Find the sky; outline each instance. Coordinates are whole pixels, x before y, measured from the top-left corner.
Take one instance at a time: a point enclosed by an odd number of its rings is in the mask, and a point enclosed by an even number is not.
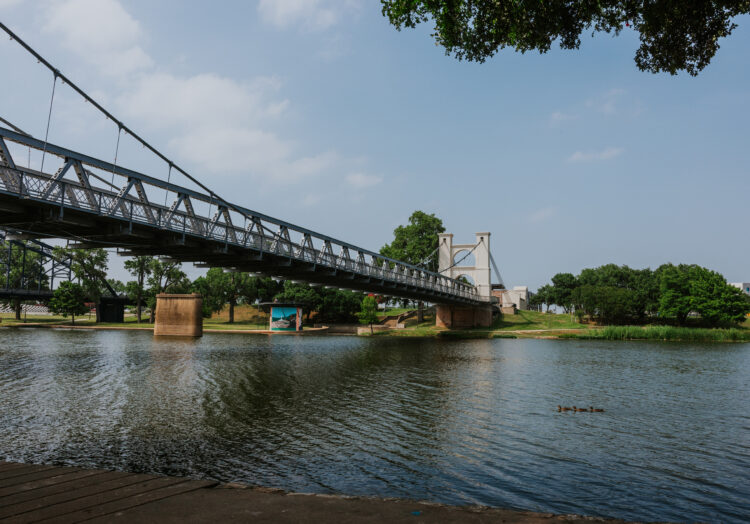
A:
[[[750,281],[750,17],[742,17],[709,66],[699,76],[641,73],[632,61],[639,42],[636,34],[586,36],[580,50],[521,54],[507,49],[482,64],[458,61],[433,42],[430,25],[399,32],[382,16],[379,2],[372,0],[274,0],[205,2],[173,0],[0,0],[0,19],[121,120],[227,200],[374,251],[393,239],[393,230],[417,209],[440,217],[456,243],[472,242],[475,232],[491,231],[491,250],[506,286],[527,285],[534,290],[556,274],[612,263],[654,268],[663,263],[695,263],[719,271],[730,281]],[[45,135],[53,76],[8,38],[0,38],[0,115],[39,138]],[[68,88],[57,84],[50,125],[49,141],[111,162],[116,151],[117,129]],[[165,179],[169,169],[125,136],[118,152],[118,163]],[[121,258],[113,254],[109,263],[114,277],[127,281]],[[194,278],[201,270],[186,268]]]

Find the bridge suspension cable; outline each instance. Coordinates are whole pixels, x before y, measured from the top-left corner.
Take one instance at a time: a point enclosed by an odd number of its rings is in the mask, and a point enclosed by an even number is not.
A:
[[[60,217],[66,209],[87,215],[93,213],[114,226],[122,227],[127,222],[127,235],[131,235],[134,225],[148,235],[157,234],[167,238],[177,233],[184,239],[187,235],[213,246],[211,253],[202,254],[198,259],[221,265],[239,266],[292,276],[303,270],[307,280],[330,282],[340,270],[353,274],[345,279],[348,287],[389,290],[393,294],[432,300],[438,298],[458,303],[481,302],[473,288],[457,280],[424,269],[285,222],[229,202],[202,183],[133,131],[67,77],[0,21],[1,29],[54,74],[54,80],[46,136],[43,142],[25,133],[0,128],[0,146],[4,149],[3,138],[64,159],[68,168],[77,162],[80,182],[73,182],[63,179],[66,167],[54,177],[9,163],[12,176],[0,180],[3,187],[1,193],[28,200],[31,205],[46,205],[58,198]],[[114,163],[105,162],[47,142],[54,98],[54,91],[58,78],[119,127]],[[206,194],[117,166],[121,132],[128,134],[169,166],[169,178],[174,169],[200,188]],[[131,188],[142,191],[144,185],[176,193],[178,197],[171,209],[160,209],[140,193],[137,199],[127,195]],[[128,184],[117,192],[89,187],[87,180],[92,177],[115,189],[114,184],[93,173],[87,166],[128,178]],[[162,245],[140,245],[142,253],[166,252],[180,260],[194,259],[195,255],[184,251],[178,241],[169,248]],[[192,208],[191,197],[209,205],[209,217],[198,216]],[[229,210],[243,217],[248,227],[240,229],[232,224]],[[21,227],[47,234],[60,231],[29,223]],[[241,261],[237,256],[225,257],[230,247],[234,250],[251,257]],[[131,244],[132,240],[120,240],[117,245]],[[333,253],[334,244],[342,251],[339,255]],[[106,199],[110,207],[105,210],[101,203]],[[210,216],[214,204],[217,209],[215,217]],[[292,241],[290,231],[300,238]],[[270,267],[264,256],[276,264]],[[313,240],[321,244],[320,248],[313,245]],[[83,231],[89,225],[78,225]],[[177,210],[181,202],[185,210]],[[67,195],[71,190],[76,199]]]
[[[130,135],[142,145],[198,186],[223,205],[230,207],[236,211],[242,213],[220,196],[171,160],[148,142],[136,133],[97,102],[82,89],[48,61],[2,22],[0,22],[0,29],[7,33],[12,40],[14,40],[29,53],[52,72],[55,78],[55,84],[58,77],[64,83],[68,85],[109,119],[118,125],[119,132],[123,131]]]
[[[57,72],[53,70],[53,83],[50,102],[44,142],[44,148],[42,153],[41,166],[40,171],[43,171],[46,152],[48,141],[49,132],[54,101],[55,91],[57,80]]]

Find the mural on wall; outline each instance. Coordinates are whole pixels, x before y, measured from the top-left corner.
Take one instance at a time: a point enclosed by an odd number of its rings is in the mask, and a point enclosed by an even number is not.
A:
[[[294,307],[273,307],[271,310],[271,318],[270,325],[272,330],[289,330],[294,331],[298,330],[298,308]]]

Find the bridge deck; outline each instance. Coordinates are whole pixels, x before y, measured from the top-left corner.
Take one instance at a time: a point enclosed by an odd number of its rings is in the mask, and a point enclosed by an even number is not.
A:
[[[124,254],[166,256],[181,262],[191,262],[343,288],[440,303],[476,305],[486,303],[473,286],[335,239],[215,198],[197,191],[130,170],[0,127],[0,225],[42,237],[66,238],[80,242],[81,247],[116,247],[124,249]],[[14,162],[7,143],[43,150],[56,173],[49,174],[18,165]],[[157,199],[165,202],[168,195],[175,198],[171,206],[156,204]],[[122,186],[113,186],[105,179],[110,177],[122,182]]]

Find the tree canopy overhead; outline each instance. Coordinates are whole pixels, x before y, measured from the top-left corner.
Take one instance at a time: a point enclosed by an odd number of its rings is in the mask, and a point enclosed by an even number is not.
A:
[[[750,13],[750,0],[559,0],[554,1],[534,0],[381,0],[383,13],[397,29],[408,28],[433,20],[436,43],[459,59],[482,62],[507,46],[521,52],[532,51],[547,52],[556,40],[562,49],[578,49],[581,43],[581,35],[588,31],[618,34],[625,29],[631,29],[639,33],[640,45],[635,55],[636,66],[643,71],[676,73],[683,70],[694,76],[707,66],[719,48],[719,39],[730,35],[735,27],[734,16]]]

